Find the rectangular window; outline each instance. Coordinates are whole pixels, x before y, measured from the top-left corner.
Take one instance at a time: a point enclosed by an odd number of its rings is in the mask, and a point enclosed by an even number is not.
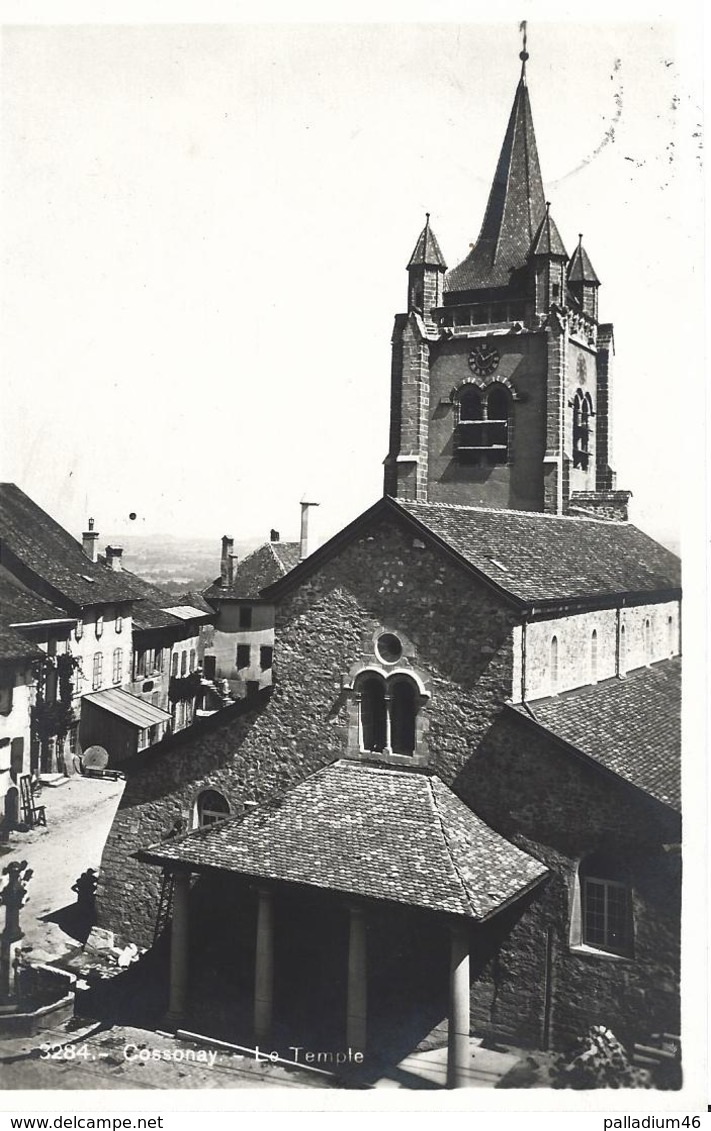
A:
[[[631,953],[631,939],[629,891],[625,884],[615,881],[584,876],[582,884],[583,926],[583,943],[595,948],[622,955]]]
[[[252,628],[252,606],[244,605],[239,608],[239,628]]]
[[[145,650],[142,650],[135,653],[135,672],[136,678],[143,677],[146,673],[146,656],[147,654]]]
[[[196,665],[196,649],[192,648],[190,651],[189,662],[189,670],[191,673],[195,671]]]
[[[104,615],[97,615],[95,622],[95,634],[97,639],[101,637],[103,633],[104,621]]]
[[[240,644],[237,646],[236,659],[236,665],[238,670],[250,667],[251,647],[249,644]]]
[[[120,683],[122,679],[122,670],[123,652],[121,648],[116,648],[113,653],[113,684]]]
[[[102,682],[103,660],[103,655],[100,651],[94,654],[93,667],[93,671],[92,686],[93,690],[97,690],[101,688]]]
[[[272,669],[273,655],[273,646],[260,646],[260,666],[263,672]]]
[[[178,673],[179,655],[177,652],[173,652],[171,662],[171,677],[177,677]]]
[[[181,676],[185,676],[187,673],[187,669],[188,655],[186,651],[181,652],[181,663],[180,672]]]
[[[153,670],[159,672],[163,670],[163,650],[161,646],[154,649],[153,664]]]

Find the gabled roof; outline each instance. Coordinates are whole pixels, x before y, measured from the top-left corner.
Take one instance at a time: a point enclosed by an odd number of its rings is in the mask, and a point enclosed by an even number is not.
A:
[[[179,602],[179,598],[167,591],[126,569],[122,566],[120,571],[112,571],[116,575],[121,577],[125,591],[137,601],[132,610],[133,626],[134,631],[143,631],[151,629],[172,628],[182,628],[185,619],[173,614],[170,609]],[[104,557],[100,556],[99,560],[103,563]]]
[[[581,755],[657,800],[677,810],[681,803],[680,758],[681,660],[674,658],[631,672],[624,678],[614,678],[561,695],[509,708],[533,725],[558,739]]]
[[[484,824],[439,778],[405,770],[395,770],[339,761],[313,774],[275,803],[263,805],[243,818],[234,818],[137,853],[144,862],[187,865],[198,871],[201,867],[311,886],[379,900],[385,900],[484,920],[529,890],[546,875],[546,867]]]
[[[446,270],[446,264],[435,235],[430,226],[428,212],[425,227],[421,232],[407,266],[408,270],[412,267],[421,265],[440,268]]]
[[[273,542],[263,544],[237,563],[232,588],[222,587],[218,578],[204,592],[203,596],[208,599],[235,599],[242,600],[259,598],[260,590],[277,581],[297,565],[300,557],[300,542]]]
[[[582,236],[579,236],[579,243],[576,247],[569,262],[567,272],[568,282],[583,282],[598,285],[600,282],[593,267],[589,257],[582,244]]]
[[[292,570],[289,575],[262,592],[266,599],[277,599],[375,522],[389,515],[447,553],[518,608],[534,608],[576,601],[597,604],[608,598],[626,595],[677,595],[680,584],[680,561],[673,553],[630,524],[599,519],[429,503],[417,503],[385,497]]]
[[[10,627],[3,619],[0,623],[0,661],[6,661],[21,660],[38,657],[45,655],[36,644],[30,642],[17,630]]]
[[[568,256],[556,225],[550,213],[550,207],[546,203],[546,211],[534,237],[531,247],[531,255],[536,255],[556,257],[567,260]]]
[[[0,559],[12,573],[22,573],[21,580],[54,599],[79,607],[132,599],[120,573],[111,571],[101,564],[92,562],[84,554],[81,544],[13,483],[0,483]]]
[[[532,241],[545,210],[545,201],[529,97],[525,77],[522,73],[517,89],[478,241],[465,260],[448,273],[445,279],[445,289],[448,293],[506,286],[511,282],[511,271],[525,265]]]

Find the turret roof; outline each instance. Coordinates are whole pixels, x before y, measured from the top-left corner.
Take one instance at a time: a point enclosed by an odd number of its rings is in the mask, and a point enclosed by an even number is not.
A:
[[[546,255],[568,259],[567,253],[556,225],[550,213],[550,205],[546,202],[546,211],[532,242],[531,255]]]
[[[599,280],[588,255],[582,244],[582,234],[568,265],[568,282],[581,282],[599,285]]]
[[[408,271],[411,267],[420,265],[440,268],[446,270],[446,264],[436,237],[429,224],[429,213],[427,213],[425,226],[419,236],[414,250],[408,264]]]

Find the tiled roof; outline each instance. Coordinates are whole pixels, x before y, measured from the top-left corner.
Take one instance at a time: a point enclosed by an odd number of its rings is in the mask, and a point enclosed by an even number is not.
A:
[[[477,243],[465,260],[448,273],[445,279],[445,289],[447,293],[508,286],[511,281],[511,271],[525,265],[531,244],[545,210],[545,202],[529,97],[523,75],[517,89],[504,141],[497,166],[480,234]]]
[[[650,593],[679,588],[680,583],[680,561],[675,555],[631,524],[598,519],[555,516],[533,512],[502,511],[445,504],[416,503],[397,500],[395,504],[459,554],[469,564],[519,601],[534,604],[542,602],[636,592]]]
[[[419,236],[415,247],[408,263],[408,268],[420,265],[438,267],[446,270],[446,264],[434,232],[430,227],[428,214],[426,224]]]
[[[101,564],[91,562],[83,552],[81,544],[13,483],[0,483],[0,561],[5,560],[12,570],[14,558],[29,572],[46,583],[62,598],[74,605],[83,606],[131,599],[120,573],[114,573]]]
[[[517,713],[563,741],[596,763],[658,800],[676,809],[680,808],[681,793],[680,780],[681,736],[680,731],[681,683],[681,660],[674,658],[631,672],[623,679],[615,678],[562,695],[512,707]]]
[[[0,661],[7,661],[42,656],[43,652],[34,644],[25,639],[18,631],[9,627],[3,618],[0,622]]]
[[[188,605],[198,610],[202,613],[214,616],[214,610],[204,598],[202,594],[195,590],[192,590],[173,598],[175,604],[182,605]]]
[[[589,257],[582,244],[582,236],[579,243],[575,249],[568,265],[568,282],[586,282],[599,284],[599,280],[593,267]]]
[[[315,773],[272,805],[264,805],[243,818],[235,818],[142,851],[138,858],[163,864],[180,863],[313,886],[350,894],[484,919],[529,889],[545,875],[546,867],[486,826],[440,779],[409,771],[386,769],[339,761]]]
[[[16,586],[6,577],[0,577],[0,620],[9,625],[28,625],[40,622],[63,620],[74,623],[74,618],[68,617],[66,611],[35,594]]]
[[[568,256],[555,222],[550,214],[550,209],[546,205],[546,212],[539,226],[531,246],[531,254],[557,256],[567,260]]]
[[[176,604],[177,598],[172,594],[122,567],[119,571],[112,571],[115,576],[120,576],[126,593],[136,601],[132,611],[133,625],[134,630],[143,630],[181,626],[183,622],[166,611],[168,607]],[[104,561],[103,555],[100,555],[100,562]]]
[[[257,599],[261,589],[277,581],[298,564],[300,555],[300,542],[273,542],[269,541],[260,546],[238,562],[234,574],[233,586],[229,588],[222,588],[219,578],[203,593],[208,600],[217,598],[250,599]]]

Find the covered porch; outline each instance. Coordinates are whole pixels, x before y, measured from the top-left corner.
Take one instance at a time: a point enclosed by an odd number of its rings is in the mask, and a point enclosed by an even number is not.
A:
[[[171,895],[168,1022],[178,1029],[188,1023],[225,1039],[290,1059],[297,1055],[373,1077],[384,1059],[394,1063],[438,1038],[447,1042],[446,1085],[459,1088],[470,1082],[470,964],[492,917],[526,895],[544,877],[546,868],[484,825],[436,776],[339,761],[307,779],[276,803],[142,851],[138,858],[164,867]]]

